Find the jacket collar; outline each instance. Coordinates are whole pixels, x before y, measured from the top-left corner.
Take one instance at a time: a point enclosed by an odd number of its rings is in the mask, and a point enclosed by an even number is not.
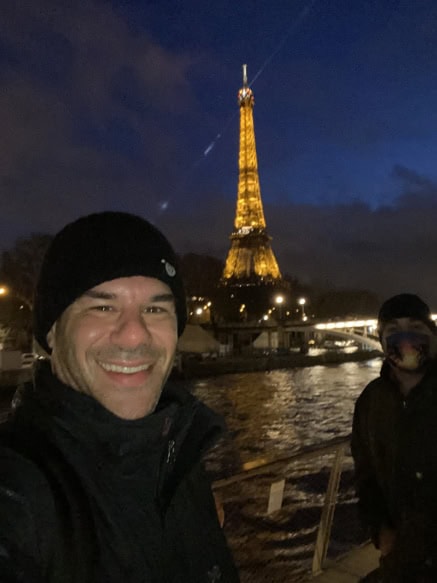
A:
[[[418,392],[422,392],[422,387],[434,387],[437,379],[437,359],[432,359],[427,365],[422,378],[411,390],[408,396],[409,399]],[[398,382],[388,361],[386,358],[383,362],[380,374],[380,378],[389,383],[398,390]]]
[[[166,447],[169,441],[173,442],[176,451],[181,449],[188,434],[192,437],[186,443],[197,450],[191,454],[197,458],[211,446],[223,429],[224,425],[222,419],[180,386],[175,387],[168,383],[164,389],[157,407],[152,414],[137,420],[125,420],[117,417],[90,396],[80,393],[60,381],[51,371],[50,362],[40,362],[35,372],[34,382],[25,385],[17,408],[17,417],[27,417],[34,426],[40,426],[43,431],[52,431],[54,427],[87,449],[97,449],[99,454],[104,452],[116,457],[142,453],[151,449]]]

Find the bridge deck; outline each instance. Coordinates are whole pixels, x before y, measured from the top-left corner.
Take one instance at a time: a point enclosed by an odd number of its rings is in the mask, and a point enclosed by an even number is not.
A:
[[[328,563],[327,567],[323,573],[311,579],[318,583],[358,583],[363,576],[367,574],[378,566],[378,561],[379,553],[370,543],[349,553],[338,560]]]

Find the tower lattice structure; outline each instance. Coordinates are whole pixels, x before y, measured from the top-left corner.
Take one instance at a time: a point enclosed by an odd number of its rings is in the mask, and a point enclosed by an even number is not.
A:
[[[271,238],[267,233],[260,188],[253,116],[254,100],[253,91],[248,87],[247,76],[247,67],[243,64],[243,87],[239,90],[238,99],[240,110],[239,165],[238,191],[234,229],[230,237],[231,245],[226,261],[222,279],[222,283],[232,285],[251,285],[274,284],[281,282],[281,274],[271,246]]]

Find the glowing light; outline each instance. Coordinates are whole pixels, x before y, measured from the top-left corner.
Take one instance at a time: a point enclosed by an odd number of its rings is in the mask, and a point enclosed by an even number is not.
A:
[[[302,321],[306,321],[307,319],[307,317],[305,311],[306,298],[302,297],[297,300],[297,302],[301,308],[301,313]]]
[[[283,304],[284,300],[284,296],[280,295],[277,295],[275,298],[275,303],[279,305]]]
[[[6,295],[8,292],[8,288],[5,286],[0,286],[0,296]]]
[[[340,322],[335,322],[323,323],[315,324],[315,328],[320,330],[339,329],[350,329],[362,327],[368,327],[376,330],[377,324],[377,319],[370,319],[368,320],[352,320]]]

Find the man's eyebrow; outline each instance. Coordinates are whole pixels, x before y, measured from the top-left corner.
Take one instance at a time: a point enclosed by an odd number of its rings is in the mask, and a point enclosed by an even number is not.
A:
[[[111,293],[103,291],[99,291],[91,289],[92,290],[88,290],[81,295],[95,299],[98,299],[111,300],[116,298],[116,294]]]
[[[162,293],[164,294],[159,294],[155,295],[150,298],[150,301],[155,302],[173,302],[175,298],[173,294],[171,293]]]
[[[111,293],[103,291],[95,290],[91,289],[84,292],[83,296],[89,297],[95,299],[110,300],[114,300],[118,296],[114,293]],[[161,294],[156,294],[151,297],[149,301],[154,302],[174,302],[174,297],[172,293],[163,293]]]

